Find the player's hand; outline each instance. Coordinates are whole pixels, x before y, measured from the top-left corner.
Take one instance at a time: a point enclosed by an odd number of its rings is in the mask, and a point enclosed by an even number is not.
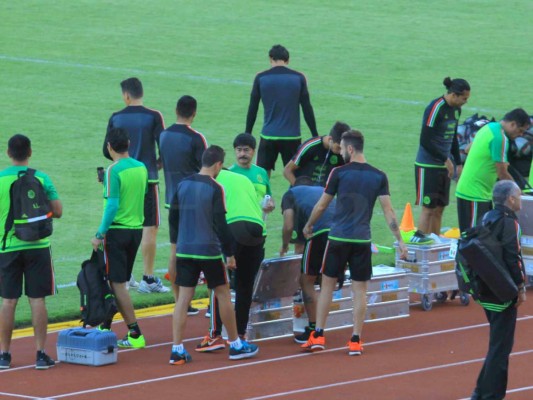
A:
[[[445,163],[445,165],[447,169],[448,173],[448,177],[451,179],[453,177],[454,173],[454,166],[451,160],[448,158]]]
[[[280,257],[284,257],[286,254],[288,250],[289,246],[287,245],[282,245],[280,249]]]
[[[237,268],[235,258],[234,256],[230,256],[232,257],[227,257],[226,262],[226,267],[231,270],[235,270]]]
[[[306,224],[303,229],[303,233],[306,238],[308,239],[312,237],[313,231],[313,226],[311,225]]]
[[[522,303],[526,301],[526,292],[520,289],[518,297],[517,302],[515,305],[515,307],[519,307]]]
[[[102,239],[99,239],[95,237],[94,236],[91,240],[92,248],[93,246],[94,251],[97,251],[98,249],[101,245],[103,241]]]
[[[408,251],[407,247],[403,241],[401,241],[398,243],[400,254],[400,259],[405,260],[407,260],[408,252]]]
[[[456,168],[457,181],[459,179],[462,173],[463,165],[458,165]]]

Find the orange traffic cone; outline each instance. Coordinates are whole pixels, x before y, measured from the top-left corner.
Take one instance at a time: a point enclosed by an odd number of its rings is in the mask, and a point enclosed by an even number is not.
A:
[[[405,207],[404,213],[402,219],[399,229],[404,232],[411,232],[416,230],[415,226],[414,225],[414,220],[412,211],[411,204],[408,202]]]

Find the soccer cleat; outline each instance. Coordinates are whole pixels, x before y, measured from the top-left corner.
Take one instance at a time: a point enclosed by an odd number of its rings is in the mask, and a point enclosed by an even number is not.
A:
[[[199,309],[193,307],[189,305],[188,307],[187,314],[188,315],[190,316],[199,314]]]
[[[195,351],[200,352],[209,352],[225,348],[225,343],[221,336],[217,336],[213,338],[209,336],[205,336],[201,343],[197,345]]]
[[[242,346],[239,350],[235,349],[230,346],[229,355],[229,360],[237,360],[249,358],[255,356],[259,350],[257,345],[249,343],[241,339]]]
[[[11,354],[8,352],[0,352],[0,369],[9,369],[11,365]]]
[[[411,237],[409,240],[410,245],[411,244],[418,244],[422,245],[423,244],[430,244],[434,242],[434,240],[429,237],[419,230],[417,230]]]
[[[155,277],[153,283],[149,283],[144,280],[141,281],[138,286],[137,291],[140,293],[166,293],[170,292],[170,288],[166,287],[163,285],[161,280],[157,277]]]
[[[308,340],[312,331],[313,331],[310,327],[306,326],[304,332],[298,335],[294,336],[294,340],[296,343],[305,344]]]
[[[305,351],[309,351],[311,352],[323,350],[325,349],[325,337],[323,336],[319,336],[315,337],[315,331],[312,331],[309,336],[309,338],[306,343],[301,346],[301,348]]]
[[[44,370],[55,366],[55,361],[48,356],[44,351],[38,351],[37,354],[35,368],[39,370]]]
[[[356,342],[354,342],[350,340],[347,344],[347,345],[349,349],[348,354],[351,356],[361,355],[363,351],[363,345],[362,347],[363,342],[362,341]]]
[[[133,338],[130,331],[122,340],[118,340],[117,344],[119,348],[132,348],[137,349],[144,348],[146,344],[145,339],[143,335],[141,335],[137,338]]]
[[[211,316],[211,312],[209,310],[209,308],[208,308],[205,314],[205,315],[206,318],[210,318]]]
[[[183,353],[173,352],[171,354],[169,364],[172,365],[181,365],[192,361],[192,358],[186,350],[184,350]]]

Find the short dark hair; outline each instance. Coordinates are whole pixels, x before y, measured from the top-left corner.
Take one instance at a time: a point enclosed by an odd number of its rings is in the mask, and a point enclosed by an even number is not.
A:
[[[204,152],[202,156],[202,167],[209,167],[213,166],[216,162],[224,162],[225,154],[224,150],[220,146],[214,145],[210,145]]]
[[[450,77],[446,77],[445,79],[444,77],[443,83],[447,90],[447,93],[453,93],[457,95],[461,95],[462,94],[466,91],[471,91],[470,86],[468,82],[464,79],[458,78],[452,80]]]
[[[529,116],[525,110],[521,108],[516,108],[506,114],[503,118],[504,121],[513,122],[515,122],[519,127],[523,127],[531,125],[531,121]]]
[[[127,93],[133,98],[138,99],[143,97],[143,87],[141,82],[138,78],[134,77],[121,81],[120,85],[123,93]]]
[[[337,121],[333,126],[330,131],[330,135],[332,139],[333,143],[340,143],[342,136],[343,133],[348,131],[351,129],[349,125],[343,122]]]
[[[351,145],[355,150],[355,151],[360,153],[363,152],[364,146],[364,137],[362,133],[360,131],[352,129],[344,133],[343,132],[342,139],[340,140],[344,140],[346,146]]]
[[[118,153],[123,153],[128,151],[129,145],[129,134],[127,130],[123,128],[112,128],[107,135],[107,141],[110,145],[113,150]]]
[[[510,180],[501,180],[494,185],[492,193],[493,201],[495,205],[504,205],[507,200],[513,193],[515,191],[520,189],[514,181]]]
[[[274,46],[270,49],[269,53],[269,57],[276,61],[277,60],[282,60],[286,62],[290,61],[289,60],[289,51],[283,46],[279,44]]]
[[[8,152],[10,157],[17,161],[24,161],[28,159],[31,153],[31,143],[30,139],[26,136],[21,134],[16,134],[10,138],[8,142]]]
[[[293,187],[300,186],[311,186],[315,185],[315,183],[311,177],[304,175],[296,178],[294,183],[293,186]]]
[[[234,138],[233,144],[233,148],[235,148],[241,146],[248,146],[254,150],[255,150],[256,146],[256,140],[254,136],[248,133],[242,133],[238,135]]]
[[[176,111],[179,116],[185,118],[189,118],[193,116],[197,109],[197,102],[195,98],[189,95],[183,95],[178,101],[176,107]]]

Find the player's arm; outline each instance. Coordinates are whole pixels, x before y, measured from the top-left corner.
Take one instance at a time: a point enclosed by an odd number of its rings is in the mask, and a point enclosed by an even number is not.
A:
[[[251,135],[256,119],[261,96],[260,94],[259,79],[256,75],[253,85],[250,97],[250,101],[246,121],[246,125],[245,132],[250,133]]]
[[[154,118],[154,126],[152,132],[153,138],[156,144],[158,157],[157,156],[156,164],[158,169],[162,169],[163,165],[160,150],[160,138],[161,132],[165,129],[163,117],[160,112],[156,111]]]
[[[321,196],[319,200],[315,205],[309,218],[303,230],[304,235],[308,238],[312,236],[314,223],[320,218],[334,197],[333,195],[324,192]]]
[[[53,214],[52,217],[55,218],[61,218],[62,216],[63,209],[62,202],[58,199],[54,200],[51,200],[49,203]]]
[[[389,195],[383,195],[378,197],[382,209],[388,226],[391,231],[398,242],[399,247],[400,251],[400,258],[406,259],[407,255],[407,248],[404,243],[402,237],[400,233],[399,227],[395,213]]]
[[[56,189],[49,177],[45,174],[43,183],[46,194],[49,200],[49,204],[52,212],[52,218],[61,218],[63,210],[62,202],[60,200]]]
[[[287,163],[287,164],[284,169],[283,173],[284,177],[288,180],[291,186],[293,186],[295,182],[296,178],[294,171],[299,168],[298,165],[295,164],[293,160],[292,160]]]
[[[300,102],[305,121],[310,130],[313,137],[318,137],[318,134],[315,117],[313,108],[310,101],[310,97],[305,76],[302,75],[302,87],[300,95]]]
[[[179,223],[179,205],[178,201],[177,192],[176,192],[173,197],[170,204],[168,220],[169,226],[169,242],[172,244],[176,244],[177,242]]]
[[[497,175],[499,180],[515,180],[512,176],[508,171],[508,169],[509,163],[505,162],[497,162],[495,163]]]
[[[280,251],[280,256],[284,256],[287,253],[294,228],[294,211],[291,207],[283,211],[283,216],[282,239],[282,245]]]
[[[103,148],[103,153],[104,157],[112,161],[114,160],[112,158],[107,147],[108,135],[109,131],[113,128],[112,122],[113,116],[112,116],[109,121],[108,124],[105,137],[104,139]]]

